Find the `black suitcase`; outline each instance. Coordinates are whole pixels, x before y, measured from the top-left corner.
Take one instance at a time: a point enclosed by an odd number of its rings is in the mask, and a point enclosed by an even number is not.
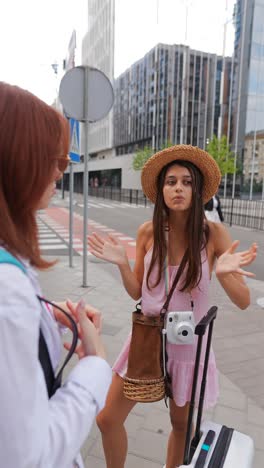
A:
[[[184,456],[184,464],[178,468],[249,468],[253,467],[254,449],[253,440],[247,435],[239,432],[233,429],[210,421],[206,421],[201,424],[208,366],[212,337],[214,321],[217,314],[217,307],[215,306],[210,308],[207,314],[198,324],[195,329],[195,334],[198,335],[198,340],[193,379],[192,392],[189,413]],[[197,387],[197,382],[203,338],[206,331],[209,326],[206,348],[204,367],[197,414],[195,433],[191,441],[191,431],[194,413],[195,403],[195,398]]]

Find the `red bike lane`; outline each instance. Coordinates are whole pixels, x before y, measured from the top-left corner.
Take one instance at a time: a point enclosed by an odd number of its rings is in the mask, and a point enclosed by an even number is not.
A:
[[[114,236],[117,240],[125,246],[127,254],[129,260],[135,260],[136,247],[136,243],[135,239],[123,233],[117,231],[93,220],[89,218],[88,223],[88,232],[89,236],[93,231],[106,239],[109,233]],[[48,225],[51,224],[54,230],[62,228],[64,232],[59,234],[67,243],[69,240],[69,209],[62,207],[57,207],[53,206],[46,209],[44,215],[39,214],[39,218],[44,220]],[[73,249],[81,255],[83,254],[83,217],[75,212],[73,215]],[[89,246],[88,248],[88,254],[89,252]]]

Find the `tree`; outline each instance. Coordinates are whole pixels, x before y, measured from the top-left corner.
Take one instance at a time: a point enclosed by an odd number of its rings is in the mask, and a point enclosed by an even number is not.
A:
[[[142,149],[137,150],[135,155],[133,159],[133,169],[137,171],[137,170],[141,170],[146,162],[155,152],[150,146],[146,146]],[[164,149],[173,145],[170,141],[165,142],[160,149]]]
[[[141,170],[147,160],[154,154],[154,150],[150,147],[148,146],[146,146],[142,149],[137,150],[135,155],[133,159],[133,169],[137,171],[137,170]]]
[[[227,142],[227,139],[225,135],[218,139],[215,134],[209,143],[208,142],[207,149],[208,153],[213,157],[218,165],[221,172],[222,176],[226,174],[234,174],[235,170],[234,163],[234,153],[230,150],[230,146]]]

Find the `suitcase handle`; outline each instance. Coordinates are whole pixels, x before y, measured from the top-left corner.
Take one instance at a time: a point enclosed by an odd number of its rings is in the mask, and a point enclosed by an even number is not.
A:
[[[195,334],[198,335],[198,339],[196,355],[193,378],[192,390],[189,411],[185,444],[184,457],[183,465],[184,464],[188,465],[190,460],[191,438],[191,433],[195,404],[195,400],[198,376],[201,353],[203,337],[208,326],[209,328],[206,346],[204,366],[200,392],[195,434],[192,446],[192,455],[200,440],[200,429],[204,398],[206,386],[206,379],[210,352],[214,321],[217,314],[217,307],[213,305],[197,325],[195,329]]]
[[[217,308],[216,306],[212,306],[207,313],[200,321],[197,325],[195,329],[195,334],[199,336],[203,336],[205,333],[207,326],[216,318],[217,312]]]

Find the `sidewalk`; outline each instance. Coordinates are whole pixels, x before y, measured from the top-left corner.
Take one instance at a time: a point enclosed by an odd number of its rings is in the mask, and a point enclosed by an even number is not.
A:
[[[264,372],[264,310],[256,305],[256,297],[263,296],[264,283],[256,280],[249,280],[252,293],[252,306],[246,311],[240,311],[234,307],[213,278],[211,303],[219,306],[217,322],[214,333],[213,343],[220,372],[220,397],[217,406],[204,416],[220,423],[228,425],[251,435],[255,443],[255,459],[254,468],[263,468],[264,452],[264,408]],[[88,262],[88,288],[82,288],[82,257],[74,257],[74,268],[68,268],[68,257],[61,257],[56,266],[47,273],[39,273],[44,294],[50,299],[61,300],[68,298],[76,301],[81,297],[102,311],[104,318],[103,336],[109,363],[113,363],[130,329],[131,314],[135,303],[126,293],[113,265],[93,259]],[[129,441],[129,451],[125,468],[161,468],[165,462],[167,440],[170,429],[168,412],[163,401],[152,404],[138,404],[126,422]],[[102,445],[98,430],[95,425],[82,450],[86,468],[105,468]],[[254,400],[248,396],[253,396]]]

